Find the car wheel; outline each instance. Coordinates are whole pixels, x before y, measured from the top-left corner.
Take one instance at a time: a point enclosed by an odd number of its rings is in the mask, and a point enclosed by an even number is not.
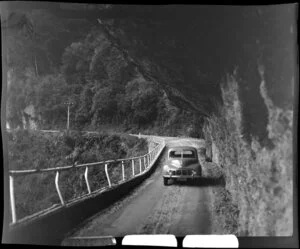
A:
[[[201,178],[202,174],[202,169],[200,169],[198,174]]]
[[[170,179],[166,178],[163,178],[163,182],[166,187],[168,184],[168,180]]]

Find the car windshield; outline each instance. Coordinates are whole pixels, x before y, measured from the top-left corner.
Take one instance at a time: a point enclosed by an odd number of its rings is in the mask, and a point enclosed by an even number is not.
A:
[[[195,152],[191,150],[172,150],[174,151],[170,151],[169,156],[171,158],[195,158]]]

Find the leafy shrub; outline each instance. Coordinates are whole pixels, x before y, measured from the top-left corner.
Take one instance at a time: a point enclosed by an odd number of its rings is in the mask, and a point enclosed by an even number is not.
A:
[[[59,167],[75,163],[89,163],[121,158],[143,155],[147,153],[147,144],[145,140],[125,135],[121,136],[117,135],[110,135],[104,132],[97,135],[85,135],[76,131],[70,131],[58,134],[45,134],[37,132],[24,130],[19,130],[8,134],[8,155],[9,169],[13,169],[18,170],[23,169]],[[59,203],[59,199],[54,186],[54,182],[55,172],[48,174],[44,173],[15,178],[16,200],[16,206],[18,219]],[[61,173],[59,178],[61,191],[66,201],[80,196],[88,192],[84,178],[84,168],[76,168]],[[104,165],[89,168],[89,175],[92,191],[107,186],[107,181],[104,170]],[[111,179],[115,182],[121,179],[120,165],[110,165]]]

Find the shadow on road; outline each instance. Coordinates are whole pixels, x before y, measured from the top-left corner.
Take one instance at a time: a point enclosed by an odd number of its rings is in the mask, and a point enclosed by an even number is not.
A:
[[[200,186],[204,187],[211,186],[225,186],[225,181],[223,177],[216,178],[210,177],[201,177],[201,178],[188,181],[184,182],[174,180],[170,181],[169,182],[170,185],[178,185],[195,186]]]

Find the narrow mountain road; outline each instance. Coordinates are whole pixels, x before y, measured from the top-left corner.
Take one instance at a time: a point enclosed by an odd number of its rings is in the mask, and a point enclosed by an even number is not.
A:
[[[117,237],[124,236],[128,234],[173,234],[176,236],[184,236],[187,234],[210,234],[211,230],[210,201],[209,190],[214,184],[210,184],[207,179],[200,184],[174,183],[168,186],[163,186],[162,169],[166,159],[167,149],[163,153],[158,162],[155,172],[139,186],[125,197],[105,210],[100,212],[75,229],[69,237],[82,237],[105,236],[111,235]],[[199,152],[205,145],[204,140],[181,138],[166,138],[166,144],[167,148],[175,145],[193,146],[197,148],[200,161],[204,162]],[[203,170],[205,180],[205,166]]]

